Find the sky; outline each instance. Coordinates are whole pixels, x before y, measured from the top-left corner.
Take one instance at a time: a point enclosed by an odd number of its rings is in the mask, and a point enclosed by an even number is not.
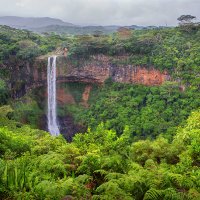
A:
[[[73,23],[77,25],[146,25],[164,25],[173,26],[177,24],[177,18],[184,14],[190,14],[196,16],[199,21],[200,19],[200,0],[0,0],[0,16],[10,16],[33,17],[49,17],[62,19],[64,21]]]

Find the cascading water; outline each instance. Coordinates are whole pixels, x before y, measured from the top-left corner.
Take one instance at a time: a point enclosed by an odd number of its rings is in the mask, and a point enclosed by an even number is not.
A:
[[[57,122],[56,103],[56,56],[52,56],[54,57],[48,57],[47,75],[48,91],[48,129],[51,134],[51,135],[56,136],[60,134],[60,133]]]

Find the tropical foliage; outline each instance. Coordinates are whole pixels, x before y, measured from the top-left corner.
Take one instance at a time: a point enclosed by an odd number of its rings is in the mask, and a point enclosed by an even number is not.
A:
[[[143,140],[136,142],[132,142],[129,126],[126,126],[121,136],[117,136],[115,131],[105,129],[104,124],[100,124],[95,131],[88,130],[86,134],[77,134],[72,143],[67,143],[61,136],[57,137],[52,137],[46,132],[32,129],[28,126],[23,126],[13,121],[8,120],[6,117],[1,118],[0,137],[0,168],[1,172],[0,179],[0,193],[2,199],[61,199],[65,197],[69,199],[97,199],[101,200],[122,199],[168,199],[200,199],[200,171],[199,167],[200,163],[200,142],[199,138],[200,132],[200,112],[197,111],[192,113],[184,127],[180,127],[177,131],[172,142],[160,136],[155,141],[147,140]]]

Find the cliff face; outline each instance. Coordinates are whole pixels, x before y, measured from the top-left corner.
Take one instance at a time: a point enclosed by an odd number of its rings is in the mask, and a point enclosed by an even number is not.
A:
[[[93,56],[88,60],[79,61],[78,66],[75,66],[74,61],[70,61],[67,57],[59,56],[57,59],[57,81],[61,83],[64,82],[76,82],[93,83],[102,84],[109,78],[115,82],[135,84],[141,84],[149,86],[161,85],[165,81],[170,79],[170,76],[165,72],[161,72],[152,67],[138,66],[129,65],[123,64],[118,64],[125,62],[128,56],[116,57],[115,58],[101,55],[97,56]],[[15,86],[15,88],[17,83],[21,92],[13,89],[15,97],[21,96],[31,88],[35,88],[39,86],[46,85],[47,75],[47,58],[38,58],[35,62],[31,63],[24,63],[20,66],[15,69],[19,69],[13,72],[13,76],[11,86]],[[73,99],[70,100],[73,101]]]
[[[117,57],[113,62],[113,58],[101,55],[97,56],[92,56],[89,60],[81,62],[78,67],[75,67],[71,61],[64,57],[57,57],[57,78],[59,82],[67,81],[70,82],[77,82],[96,83],[103,84],[107,78],[111,78],[115,82],[125,83],[140,84],[151,86],[156,85],[161,85],[165,81],[170,79],[170,77],[165,70],[163,73],[157,70],[152,67],[147,68],[144,66],[137,66],[121,64],[114,64],[117,60],[120,61],[127,59],[123,57]],[[38,67],[34,67],[34,82],[38,82],[46,80],[46,65],[43,64],[42,69],[38,70]],[[35,64],[36,64],[42,60],[37,60]]]

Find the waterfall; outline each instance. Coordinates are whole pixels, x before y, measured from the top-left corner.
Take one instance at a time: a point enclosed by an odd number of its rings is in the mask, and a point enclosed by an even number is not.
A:
[[[51,135],[56,136],[60,134],[60,133],[57,122],[57,115],[56,110],[57,112],[56,105],[56,56],[52,56],[54,57],[48,57],[47,75],[48,93],[48,129],[51,134]]]

